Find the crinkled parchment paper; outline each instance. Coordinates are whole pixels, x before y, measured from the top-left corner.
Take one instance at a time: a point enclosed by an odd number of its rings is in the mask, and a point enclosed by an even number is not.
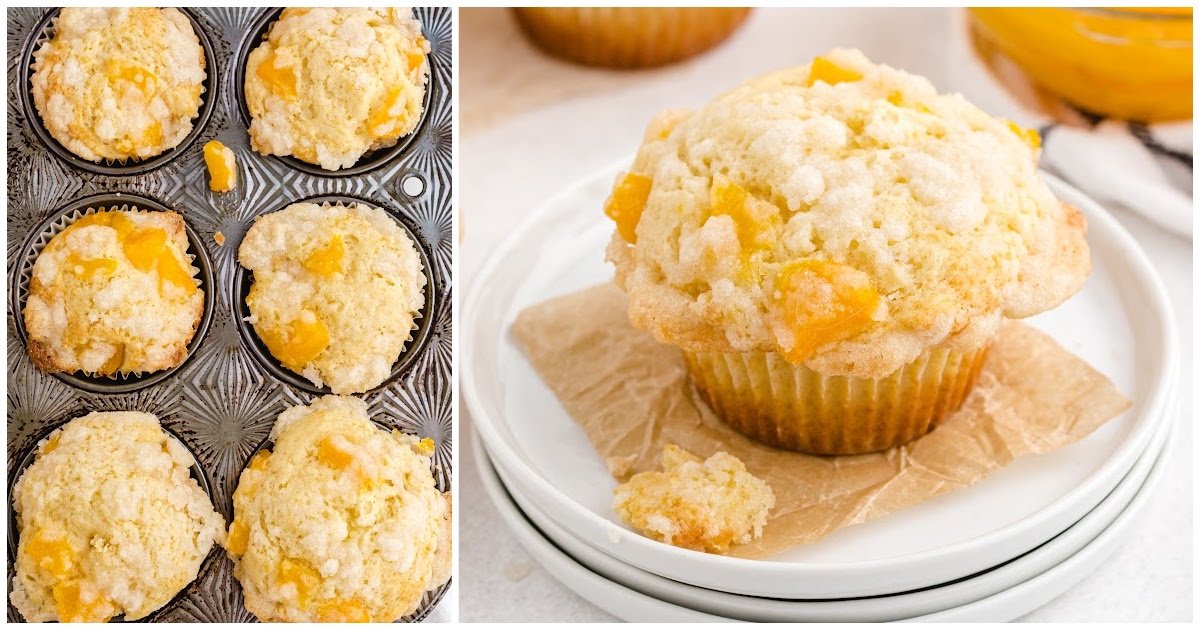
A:
[[[1131,405],[1109,380],[1043,334],[1019,323],[1008,323],[997,336],[975,388],[962,409],[925,437],[882,453],[836,457],[814,456],[782,451],[757,443],[726,426],[711,412],[691,387],[680,352],[629,326],[626,297],[615,285],[604,284],[530,307],[520,313],[511,330],[530,362],[578,423],[618,480],[657,467],[664,445],[672,443],[703,457],[722,450],[741,458],[750,472],[769,482],[778,500],[760,539],[730,550],[729,555],[756,559],[817,540],[842,527],[868,521],[977,482],[1021,456],[1052,451],[1078,441]]]

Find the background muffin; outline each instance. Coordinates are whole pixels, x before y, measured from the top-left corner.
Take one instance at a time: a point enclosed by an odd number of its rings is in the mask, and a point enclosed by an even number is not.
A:
[[[1082,215],[1057,201],[1036,173],[1037,135],[987,115],[956,95],[939,95],[926,80],[872,63],[856,51],[837,50],[805,66],[763,76],[721,96],[695,113],[668,112],[652,122],[630,172],[619,178],[605,209],[618,225],[607,254],[629,299],[631,323],[684,350],[698,387],[728,422],[757,438],[784,447],[823,452],[878,450],[918,436],[961,401],[983,360],[987,344],[1005,318],[1027,317],[1058,305],[1080,288],[1090,268]],[[916,361],[924,362],[894,383],[877,383]],[[911,396],[923,383],[933,398]]]
[[[517,7],[513,11],[521,28],[538,47],[553,55],[581,64],[617,68],[641,68],[659,66],[683,60],[710,49],[723,41],[738,28],[750,12],[749,8],[707,7]]]
[[[195,269],[187,252],[188,242],[182,217],[174,211],[102,210],[78,218],[50,240],[34,262],[28,300],[24,312],[30,357],[37,367],[45,372],[76,371],[102,375],[163,370],[182,363],[203,311],[204,293],[198,287]]]
[[[138,8],[63,8],[53,24],[55,35],[34,52],[32,90],[36,109],[51,136],[74,154],[91,161],[151,158],[177,146],[191,131],[201,103],[206,62],[202,48],[189,20],[178,9]]]
[[[406,8],[367,9],[341,8],[293,9],[286,9],[271,27],[266,40],[248,56],[244,90],[252,122],[249,130],[252,148],[264,155],[290,155],[328,170],[351,167],[367,151],[389,147],[414,130],[420,120],[428,71],[429,43],[421,35],[420,25]]]
[[[247,233],[239,249],[239,262],[254,273],[253,284],[246,299],[251,315],[249,321],[272,355],[286,368],[302,375],[319,387],[327,384],[336,394],[364,392],[384,382],[414,330],[414,318],[424,305],[425,274],[414,244],[401,227],[383,210],[360,204],[336,206],[299,203],[258,218]]]
[[[194,578],[213,544],[224,539],[224,520],[213,508],[207,495],[189,474],[194,462],[187,450],[163,431],[154,415],[138,412],[93,412],[68,423],[39,443],[36,458],[13,487],[13,501],[20,532],[11,600],[27,621],[103,622],[123,612],[127,620],[138,620],[161,607]]]
[[[327,396],[281,413],[273,429],[274,450],[258,452],[243,472],[234,495],[234,520],[230,527],[227,547],[236,564],[234,574],[242,585],[247,609],[264,621],[363,621],[390,622],[414,611],[424,592],[448,579],[449,537],[449,500],[436,490],[430,468],[433,441],[382,430],[370,421],[365,403],[353,397]]]

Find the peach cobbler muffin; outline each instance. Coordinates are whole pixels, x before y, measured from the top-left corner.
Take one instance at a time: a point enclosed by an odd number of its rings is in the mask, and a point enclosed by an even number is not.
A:
[[[153,157],[179,145],[191,131],[201,105],[206,62],[204,52],[188,18],[176,8],[100,8],[64,7],[53,23],[53,36],[35,51],[31,84],[36,109],[50,135],[68,150],[88,161],[142,159]]]
[[[202,315],[205,297],[196,278],[199,270],[193,266],[182,216],[175,212],[102,209],[79,217],[50,239],[35,261],[24,315],[30,357],[35,366],[46,372],[81,372],[104,376],[157,371],[175,367],[183,361]]]
[[[1091,268],[1082,215],[1056,199],[1037,172],[1038,135],[987,114],[957,95],[940,95],[926,79],[871,62],[856,50],[835,50],[809,64],[753,79],[694,112],[668,111],[652,121],[630,170],[619,177],[604,208],[617,225],[607,256],[616,265],[616,280],[629,296],[631,323],[683,351],[696,387],[725,421],[756,439],[784,448],[819,453],[854,453],[881,450],[923,435],[962,403],[983,363],[990,340],[1007,318],[1024,318],[1058,306],[1081,287]]]
[[[211,547],[224,539],[224,519],[214,509],[207,494],[189,474],[195,459],[175,438],[164,432],[154,414],[127,412],[96,412],[74,419],[39,443],[34,461],[20,477],[13,489],[14,508],[20,532],[11,600],[26,621],[103,622],[121,614],[129,621],[140,619],[165,605],[195,578]]]
[[[351,167],[368,151],[389,147],[416,128],[421,115],[428,74],[429,43],[421,34],[421,26],[408,8],[286,8],[271,27],[265,41],[249,55],[244,80],[245,98],[253,120],[249,130],[252,148],[264,155],[288,155],[331,171]]]
[[[272,431],[274,449],[257,453],[243,472],[234,495],[234,519],[229,528],[227,548],[235,563],[234,575],[242,585],[246,608],[265,622],[391,622],[414,611],[425,592],[447,581],[451,547],[450,500],[436,489],[429,465],[434,442],[377,427],[370,419],[365,402],[352,397],[326,396],[281,413]]]
[[[319,387],[327,384],[334,394],[362,393],[381,384],[390,376],[392,367],[413,335],[414,322],[425,303],[424,289],[427,282],[416,246],[403,229],[384,210],[357,203],[348,206],[299,203],[258,218],[239,246],[239,262],[254,273],[253,284],[246,299],[254,329],[269,351],[285,368],[300,374]]]

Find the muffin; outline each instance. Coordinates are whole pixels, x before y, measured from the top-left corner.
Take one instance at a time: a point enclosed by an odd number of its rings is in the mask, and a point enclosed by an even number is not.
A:
[[[1037,174],[1038,135],[987,115],[957,95],[939,95],[927,80],[869,61],[856,50],[836,50],[808,65],[763,76],[724,94],[695,112],[668,111],[652,121],[630,171],[619,176],[604,210],[618,224],[606,255],[616,268],[616,280],[628,295],[630,323],[683,350],[695,387],[727,423],[751,437],[784,449],[840,455],[882,450],[923,435],[962,403],[983,363],[991,339],[1005,319],[1027,317],[1057,306],[1080,288],[1091,268],[1081,213],[1057,200]]]
[[[235,564],[234,575],[242,585],[246,608],[264,622],[392,622],[416,610],[424,592],[446,580],[450,546],[449,499],[436,490],[430,468],[433,441],[381,429],[371,422],[365,402],[352,397],[324,396],[305,406],[293,407],[281,413],[272,431],[274,450],[258,452],[241,475],[234,496],[234,519],[229,528],[227,548]]]
[[[244,91],[252,121],[249,130],[252,148],[263,155],[290,156],[332,171],[353,166],[366,152],[396,145],[399,138],[413,132],[420,120],[429,69],[427,58],[431,46],[421,35],[421,24],[412,17],[410,9],[317,8],[311,9],[285,9],[271,27],[265,41],[248,55]]]
[[[168,602],[193,580],[213,544],[224,540],[224,521],[189,471],[195,462],[189,452],[162,429],[155,415],[139,412],[94,412],[71,421],[39,442],[35,459],[13,487],[13,500],[19,533],[11,601],[26,621],[103,622],[123,613],[126,620],[142,619]]]
[[[739,27],[749,13],[749,8],[697,7],[522,7],[513,9],[520,27],[537,46],[549,54],[580,64],[616,68],[648,68],[681,61],[701,53],[721,43]]]
[[[768,484],[749,473],[739,458],[724,452],[718,452],[704,460],[674,445],[666,445],[662,458],[662,471],[649,471],[636,474],[615,489],[613,505],[621,519],[649,538],[687,549],[721,554],[733,544],[745,544],[760,536],[776,498]]]
[[[67,8],[53,21],[53,36],[34,52],[31,81],[35,107],[50,135],[69,151],[88,161],[146,159],[178,146],[191,132],[201,104],[206,62],[204,52],[188,18],[176,8]]]
[[[77,218],[50,239],[35,260],[24,317],[30,357],[35,366],[45,372],[82,372],[101,376],[159,371],[182,364],[202,314],[205,296],[197,281],[182,217],[177,212],[102,208]]]
[[[425,274],[415,246],[403,229],[383,210],[358,203],[346,206],[299,203],[256,219],[239,247],[239,262],[255,274],[246,302],[251,314],[248,320],[268,350],[284,367],[305,377],[318,387],[326,385],[336,394],[364,392],[384,383],[414,330],[414,319],[424,305]]]

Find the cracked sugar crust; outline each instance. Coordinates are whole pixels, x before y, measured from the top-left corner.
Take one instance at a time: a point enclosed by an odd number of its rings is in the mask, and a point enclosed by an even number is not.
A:
[[[640,472],[615,489],[613,506],[622,520],[647,537],[679,547],[713,553],[723,553],[733,544],[745,544],[760,536],[776,498],[767,483],[748,472],[741,461],[728,453],[719,452],[704,460],[674,445],[667,445],[663,452],[662,471]]]
[[[449,496],[438,492],[430,470],[433,441],[381,429],[370,420],[366,403],[354,397],[326,396],[282,412],[272,430],[273,450],[259,452],[241,474],[234,496],[234,516],[226,546],[235,563],[234,574],[242,585],[246,607],[262,621],[362,621],[391,622],[415,611],[424,592],[449,579],[450,519]]]
[[[327,384],[335,394],[362,393],[384,382],[414,331],[414,319],[425,304],[424,290],[427,282],[419,254],[407,233],[383,210],[360,204],[341,206],[299,203],[258,218],[244,237],[238,253],[240,263],[255,274],[247,300],[251,324],[272,355],[286,368],[304,376],[319,387]]]
[[[835,50],[812,64],[759,77],[719,97],[695,112],[668,111],[652,121],[628,175],[620,176],[605,210],[619,221],[606,257],[616,265],[616,280],[629,295],[631,323],[654,334],[659,341],[702,352],[778,352],[821,373],[879,379],[915,359],[925,349],[942,346],[964,352],[984,345],[1005,318],[1023,318],[1053,308],[1079,290],[1091,269],[1083,217],[1078,211],[1058,201],[1038,175],[1036,135],[990,116],[956,95],[939,95],[927,80],[868,61],[858,50]]]
[[[175,8],[63,8],[53,23],[54,36],[35,51],[31,84],[36,109],[50,135],[71,152],[89,161],[151,158],[177,146],[190,133],[201,103],[206,64],[202,47],[187,17]]]
[[[205,297],[196,278],[199,270],[193,266],[182,216],[176,212],[103,210],[82,216],[52,238],[35,260],[24,315],[31,361],[44,372],[81,372],[109,376],[119,373],[151,372],[175,367],[183,361],[202,315]]]
[[[253,149],[264,155],[289,155],[331,171],[352,166],[368,151],[394,146],[399,138],[412,133],[420,120],[429,69],[427,57],[431,49],[409,8],[364,9],[358,8],[288,9],[272,26],[266,40],[249,55],[244,80],[245,97],[252,119],[249,132]]]
[[[36,458],[15,484],[12,498],[20,532],[11,600],[27,621],[104,621],[123,613],[127,620],[138,620],[163,606],[193,580],[213,544],[224,540],[224,522],[189,471],[195,463],[190,453],[162,429],[155,415],[138,412],[94,412],[71,421],[38,443]]]

